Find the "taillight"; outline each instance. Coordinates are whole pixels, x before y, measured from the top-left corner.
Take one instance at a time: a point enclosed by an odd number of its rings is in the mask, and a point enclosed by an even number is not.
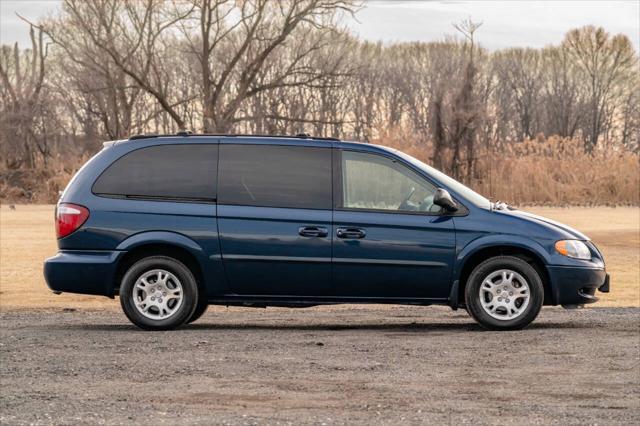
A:
[[[89,216],[89,210],[82,206],[69,203],[59,203],[56,208],[56,234],[59,239],[67,236],[75,231],[86,222]]]

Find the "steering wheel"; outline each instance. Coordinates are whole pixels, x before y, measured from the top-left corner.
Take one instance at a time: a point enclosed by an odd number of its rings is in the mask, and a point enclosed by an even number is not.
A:
[[[440,207],[433,204],[433,197],[434,199],[433,193],[432,195],[428,195],[420,204],[420,206],[419,210],[425,212],[429,212],[433,213],[439,211]]]
[[[409,200],[416,190],[415,187],[411,187],[411,188],[403,200],[398,207],[398,210],[402,210],[406,207]]]

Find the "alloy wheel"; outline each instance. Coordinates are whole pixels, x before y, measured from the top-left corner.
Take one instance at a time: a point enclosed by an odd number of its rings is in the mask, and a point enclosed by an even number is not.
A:
[[[133,303],[139,313],[148,318],[155,320],[162,320],[170,317],[178,311],[183,301],[184,293],[182,285],[176,276],[172,273],[163,269],[154,269],[146,272],[137,279],[132,293]]]
[[[484,311],[492,317],[499,320],[512,320],[517,318],[525,312],[530,300],[530,290],[529,285],[524,277],[517,272],[509,269],[500,269],[489,274],[483,281],[479,291],[480,301]]]

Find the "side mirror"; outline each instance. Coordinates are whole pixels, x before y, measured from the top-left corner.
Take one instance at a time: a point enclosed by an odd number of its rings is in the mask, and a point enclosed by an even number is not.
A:
[[[452,198],[448,191],[439,187],[434,194],[433,203],[434,204],[443,208],[448,212],[454,212],[458,210],[458,206],[456,202]]]

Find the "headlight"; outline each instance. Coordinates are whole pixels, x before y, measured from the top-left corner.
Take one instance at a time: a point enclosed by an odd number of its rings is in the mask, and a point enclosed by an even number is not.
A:
[[[587,245],[581,241],[577,240],[562,240],[555,243],[555,247],[556,251],[562,255],[573,258],[587,260],[591,260],[591,253]]]

